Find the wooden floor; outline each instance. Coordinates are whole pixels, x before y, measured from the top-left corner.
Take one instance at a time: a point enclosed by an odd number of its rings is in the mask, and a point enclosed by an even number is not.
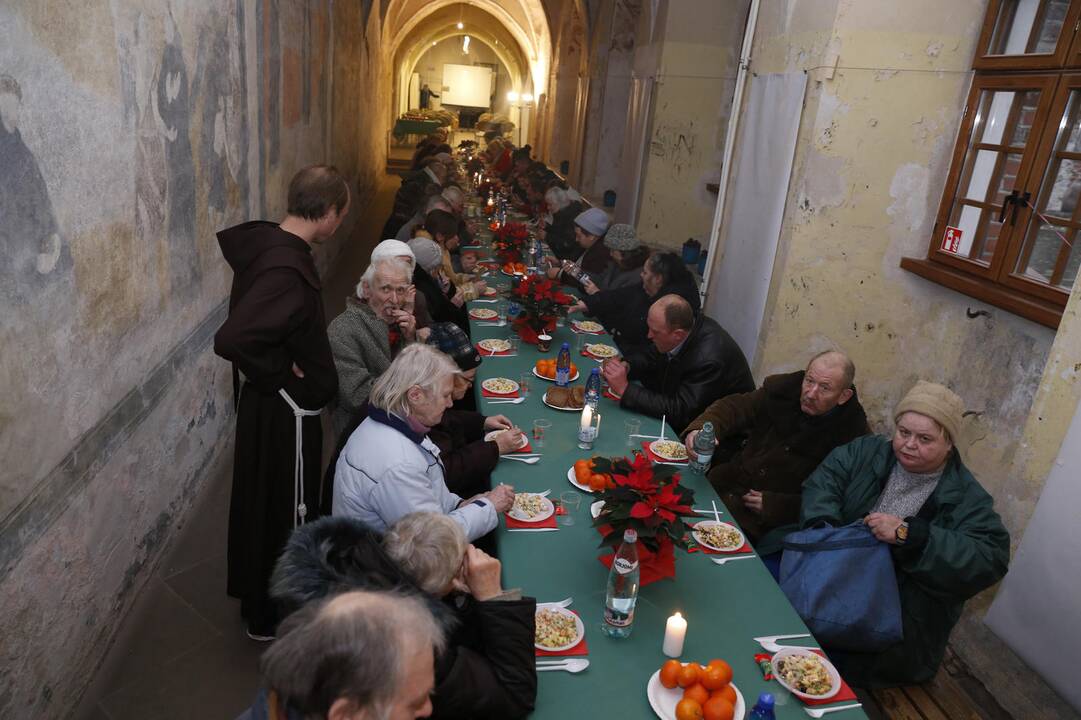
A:
[[[930,682],[922,685],[858,693],[870,719],[885,718],[892,720],[1011,720],[1012,716],[999,705],[979,681],[970,674],[960,659],[947,648],[947,654],[943,664],[935,678]]]

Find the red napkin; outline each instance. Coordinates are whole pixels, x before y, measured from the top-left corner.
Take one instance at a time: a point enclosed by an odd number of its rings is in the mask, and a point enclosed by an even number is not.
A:
[[[528,453],[532,452],[531,444],[527,440],[527,444],[519,449],[513,451],[511,454]],[[528,438],[528,435],[525,436]]]
[[[812,706],[827,705],[842,702],[856,700],[857,696],[847,683],[842,676],[840,689],[837,694],[827,699],[811,700],[802,698],[798,698],[803,704]],[[811,651],[825,658],[827,657],[823,651],[819,650],[813,650]]]
[[[535,648],[535,655],[538,657],[553,656],[581,656],[588,655],[588,646],[584,632],[582,639],[574,646],[568,649],[560,651],[552,651]],[[570,611],[577,615],[576,611]]]
[[[482,357],[501,356],[507,356],[512,354],[510,350],[502,351],[495,352],[494,355],[492,352],[477,345],[476,347],[479,353]]]
[[[689,460],[678,461],[674,460],[668,460],[657,455],[650,449],[650,441],[643,441],[642,446],[648,458],[654,462],[663,462],[684,464],[688,464]]]
[[[519,391],[517,390],[511,393],[494,393],[482,387],[482,396],[490,398],[501,398],[511,399],[519,397]],[[498,355],[502,353],[495,353]]]
[[[511,517],[507,514],[504,514],[505,525],[508,530],[517,529],[530,529],[553,528],[557,527],[556,517],[555,513],[545,520],[536,522],[527,522],[518,520]]]
[[[602,395],[614,401],[619,402],[621,401],[621,395],[617,395],[611,392],[610,388],[606,387],[603,392]]]

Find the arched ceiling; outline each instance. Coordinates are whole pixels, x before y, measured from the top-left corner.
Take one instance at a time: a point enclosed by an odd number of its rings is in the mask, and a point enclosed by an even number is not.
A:
[[[448,38],[469,35],[473,41],[488,46],[507,69],[514,87],[522,88],[524,79],[529,77],[529,67],[514,43],[507,45],[507,36],[501,37],[474,24],[468,26],[463,30],[457,29],[454,24],[445,25],[439,24],[432,24],[425,33],[418,33],[417,41],[404,44],[400,51],[400,58],[396,59],[395,66],[401,68],[407,76],[414,71],[416,65],[426,52],[436,44]]]
[[[527,71],[522,74],[531,78],[534,89],[544,87],[552,52],[552,39],[541,0],[470,0],[464,3],[459,0],[389,0],[383,28],[383,47],[388,48],[396,64],[413,52],[426,35],[429,46],[438,31],[438,27],[450,20],[452,25],[467,15],[474,17],[477,31],[485,31],[492,36],[492,49],[498,51],[501,45],[515,49],[520,59],[516,64]],[[464,32],[471,32],[467,22],[467,27]]]

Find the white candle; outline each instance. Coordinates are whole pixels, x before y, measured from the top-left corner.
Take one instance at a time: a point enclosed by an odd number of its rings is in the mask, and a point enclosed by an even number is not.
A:
[[[670,657],[677,657],[682,654],[687,626],[687,622],[678,611],[677,613],[667,619],[666,629],[664,637],[662,649],[664,654]]]
[[[582,412],[580,424],[580,430],[584,431],[591,428],[592,422],[592,406],[586,405]]]

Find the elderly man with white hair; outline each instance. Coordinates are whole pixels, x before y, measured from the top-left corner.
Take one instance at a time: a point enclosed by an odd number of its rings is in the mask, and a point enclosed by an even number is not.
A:
[[[337,406],[332,415],[335,431],[340,434],[348,425],[350,419],[367,402],[372,383],[390,364],[393,357],[403,345],[417,338],[417,323],[412,311],[415,292],[408,263],[400,258],[401,249],[386,248],[376,255],[361,277],[354,296],[347,298],[346,309],[331,322],[327,331],[339,380]],[[407,252],[409,246],[399,243]]]
[[[584,207],[577,192],[554,186],[545,192],[545,203],[551,217],[538,233],[559,260],[572,259],[580,255],[581,249],[576,240],[574,219],[583,211]]]
[[[375,531],[384,531],[402,517],[412,512],[436,512],[448,515],[462,526],[467,538],[472,541],[496,528],[499,514],[510,509],[514,498],[513,487],[502,485],[466,500],[448,490],[438,447],[428,436],[430,429],[441,421],[445,410],[451,407],[454,377],[460,370],[446,355],[426,345],[412,344],[405,348],[373,385],[369,399],[368,416],[350,436],[336,464],[334,483],[333,515],[354,517]]]

